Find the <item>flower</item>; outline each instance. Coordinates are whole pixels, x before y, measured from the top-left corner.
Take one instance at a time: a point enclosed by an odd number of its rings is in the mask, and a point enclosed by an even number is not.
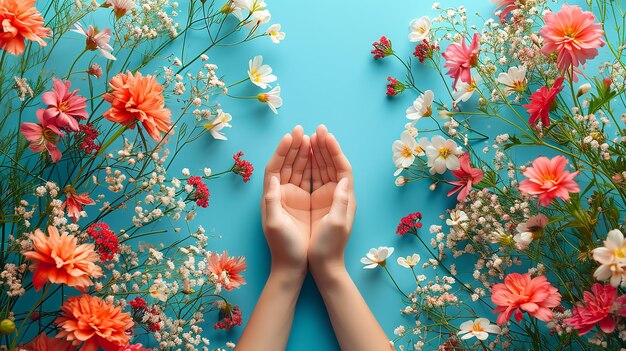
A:
[[[268,92],[258,93],[257,98],[261,103],[266,103],[275,114],[278,114],[277,109],[281,107],[283,102],[280,96],[281,90],[279,84]]]
[[[497,319],[497,324],[501,325],[506,323],[514,312],[515,319],[519,322],[523,316],[523,311],[528,312],[532,316],[542,321],[547,322],[551,321],[553,317],[553,313],[550,309],[559,305],[561,301],[561,296],[557,289],[550,284],[545,276],[539,276],[534,278],[528,273],[523,274],[515,273],[511,273],[506,276],[503,283],[495,284],[492,288],[492,302],[497,305],[493,313],[500,313]]]
[[[209,199],[210,193],[208,187],[203,182],[201,177],[197,176],[192,176],[188,178],[187,183],[195,187],[196,191],[194,193],[192,198],[195,200],[197,205],[204,208],[208,207],[209,203]]]
[[[103,94],[103,99],[111,104],[111,108],[102,115],[110,121],[120,123],[133,129],[136,123],[140,122],[152,138],[157,141],[161,141],[162,137],[161,132],[167,132],[172,128],[171,117],[171,111],[164,107],[163,87],[157,82],[155,76],[148,75],[144,76],[138,72],[135,74],[129,71],[126,73],[119,73],[110,80],[110,87],[114,90],[110,93]]]
[[[394,52],[392,48],[392,45],[390,40],[384,36],[381,36],[379,40],[375,42],[371,45],[375,48],[370,53],[374,55],[374,59],[384,58],[385,57],[393,54]]]
[[[128,301],[128,303],[134,311],[136,311],[143,310],[148,308],[147,302],[142,298],[138,296],[137,296],[132,300]]]
[[[509,68],[507,73],[500,73],[497,80],[500,84],[504,85],[504,92],[506,96],[508,96],[514,93],[522,93],[526,90],[527,86],[527,82],[526,73],[527,70],[525,66],[515,66]]]
[[[378,247],[378,249],[374,248],[370,249],[366,256],[366,257],[361,258],[360,262],[365,264],[364,269],[372,269],[378,266],[384,267],[386,264],[386,260],[391,256],[394,251],[394,247]]]
[[[465,212],[461,210],[456,210],[458,211],[452,211],[450,214],[450,218],[446,219],[446,224],[449,226],[456,226],[464,222],[469,220],[469,218]]]
[[[601,330],[605,333],[611,333],[615,330],[616,324],[614,317],[610,314],[615,314],[618,316],[626,316],[626,294],[617,298],[617,289],[610,285],[603,285],[599,283],[594,283],[591,288],[591,291],[585,291],[583,299],[585,303],[578,302],[572,310],[572,317],[565,319],[565,322],[577,330],[579,336],[586,334],[598,324]]]
[[[453,107],[457,107],[458,102],[465,102],[469,100],[473,95],[474,91],[476,91],[478,87],[478,82],[480,78],[481,77],[472,78],[471,83],[462,82],[464,81],[459,81],[456,85],[452,94],[455,99],[453,102]]]
[[[478,64],[478,58],[480,51],[480,46],[479,41],[480,37],[478,33],[474,33],[471,44],[467,46],[464,39],[462,40],[461,44],[455,43],[450,44],[442,55],[447,60],[443,67],[448,68],[447,74],[454,79],[453,86],[455,88],[459,79],[463,82],[471,83],[471,74],[470,69]]]
[[[388,75],[387,80],[388,81],[386,94],[389,96],[395,96],[401,93],[405,90],[405,85],[401,82],[396,79]]]
[[[447,170],[445,169],[455,170],[460,168],[459,156],[462,154],[462,151],[451,138],[447,140],[442,137],[437,135],[431,139],[431,144],[425,148],[425,153],[428,159],[428,166],[431,167],[430,171],[431,175],[435,173],[442,174]]]
[[[231,114],[223,112],[220,108],[219,110],[218,108],[216,117],[211,121],[204,124],[204,128],[208,129],[214,139],[223,140],[227,140],[226,136],[220,132],[223,128],[232,126],[228,123],[232,120]]]
[[[232,0],[234,6],[240,9],[244,9],[252,13],[259,11],[260,11],[266,8],[266,3],[262,0]]]
[[[36,0],[0,0],[0,21],[1,25],[0,32],[0,48],[14,55],[21,55],[25,49],[25,40],[33,41],[42,46],[48,45],[43,39],[51,37],[52,33],[49,28],[44,27],[44,20],[41,13],[34,7]]]
[[[46,334],[42,333],[36,337],[25,345],[19,350],[30,351],[47,351],[51,350],[58,351],[74,351],[76,350],[72,343],[68,341],[49,337]]]
[[[579,97],[589,92],[591,89],[592,88],[590,83],[585,83],[578,87],[577,94],[576,96]]]
[[[44,119],[44,109],[38,109],[36,112],[36,116],[40,123],[24,122],[20,127],[20,132],[30,143],[29,147],[32,152],[40,152],[47,151],[51,157],[53,162],[58,162],[63,155],[56,145],[58,142],[58,136],[63,137],[64,133],[60,131],[58,127]]]
[[[563,77],[559,77],[555,81],[552,87],[549,90],[545,85],[531,95],[529,103],[522,106],[527,108],[527,112],[530,114],[529,123],[531,126],[535,126],[538,120],[541,119],[542,125],[546,127],[550,125],[549,113],[556,97],[560,93],[563,88]]]
[[[428,16],[424,16],[420,18],[412,20],[409,25],[410,30],[408,36],[409,42],[416,42],[421,41],[428,38],[429,33],[431,28],[431,22]]]
[[[432,114],[432,105],[434,98],[434,94],[431,90],[427,90],[416,99],[413,103],[406,111],[406,118],[413,120],[418,120],[422,117],[430,117]]]
[[[138,343],[134,344],[130,344],[125,346],[118,350],[121,351],[153,351],[153,349],[144,348],[142,344]]]
[[[86,50],[94,51],[99,50],[104,57],[110,60],[117,60],[111,53],[113,49],[109,44],[111,36],[111,30],[107,28],[101,31],[91,25],[88,26],[87,30],[79,23],[75,23],[75,27],[72,31],[82,35],[86,36]]]
[[[136,7],[135,0],[106,0],[102,7],[112,7],[117,20],[122,17],[130,10]]]
[[[232,168],[232,172],[241,176],[244,182],[248,182],[254,170],[253,165],[249,161],[241,159],[244,152],[240,151],[233,155],[235,162]]]
[[[267,34],[270,38],[273,43],[277,44],[281,41],[285,39],[285,33],[280,31],[281,29],[281,25],[279,24],[273,24],[266,30],[265,34]]]
[[[580,188],[574,179],[578,174],[579,170],[572,173],[564,170],[567,164],[567,160],[564,156],[558,155],[550,159],[543,157],[539,157],[532,162],[532,167],[528,167],[522,174],[529,179],[524,179],[519,185],[520,192],[529,195],[538,195],[539,205],[547,207],[554,198],[559,198],[565,201],[569,201],[569,193],[576,193],[580,192]]]
[[[408,233],[417,235],[417,230],[422,227],[421,218],[422,220],[422,214],[419,212],[409,214],[403,218],[401,218],[400,222],[397,227],[396,234],[400,235],[404,235]]]
[[[615,229],[608,232],[606,240],[603,243],[604,246],[593,249],[592,252],[593,257],[600,265],[594,273],[594,277],[599,280],[602,281],[610,280],[610,284],[615,287],[626,285],[626,241],[622,232],[617,229]]]
[[[548,222],[548,218],[543,214],[539,213],[539,214],[535,216],[529,217],[527,221],[519,224],[516,227],[517,232],[520,233],[528,232],[533,234],[533,238],[536,237],[542,233]]]
[[[99,222],[91,225],[87,228],[86,232],[95,242],[97,251],[100,256],[100,260],[104,262],[112,259],[119,251],[120,248],[118,236],[110,229],[109,225],[103,222]]]
[[[533,234],[529,232],[519,232],[513,236],[513,240],[515,244],[516,249],[521,250],[526,250],[530,244],[533,240]]]
[[[491,324],[489,320],[485,318],[478,318],[473,321],[467,321],[462,323],[459,328],[460,330],[456,335],[464,335],[460,338],[463,340],[475,337],[479,340],[486,340],[488,337],[488,333],[497,334],[501,334],[501,329],[499,326]]]
[[[148,290],[151,297],[155,298],[162,302],[166,302],[168,299],[168,295],[170,292],[170,290],[167,285],[166,282],[159,278],[156,278],[153,283]]]
[[[78,244],[76,237],[66,233],[60,234],[57,228],[49,225],[48,230],[49,236],[47,236],[39,229],[29,236],[33,243],[33,251],[22,252],[25,258],[32,261],[29,268],[33,273],[32,283],[36,291],[40,290],[48,281],[55,284],[64,284],[84,292],[90,286],[94,284],[91,278],[100,278],[103,274],[102,270],[96,263],[99,255],[95,252],[93,244]]]
[[[457,201],[462,202],[466,200],[467,196],[473,185],[481,181],[484,175],[482,170],[478,168],[472,168],[469,152],[465,152],[458,158],[459,164],[459,168],[451,171],[457,179],[456,181],[452,181],[449,183],[455,186],[452,190],[448,192],[448,196],[450,196],[457,192],[459,192],[457,196]]]
[[[93,205],[96,203],[89,197],[89,193],[77,194],[76,190],[73,187],[69,186],[65,188],[66,201],[62,205],[62,209],[65,210],[67,209],[67,215],[75,224],[82,215],[83,207],[86,205]]]
[[[268,86],[268,84],[277,80],[276,76],[272,74],[272,68],[268,65],[264,65],[262,56],[258,55],[251,60],[249,60],[249,67],[248,74],[250,81],[254,84],[258,86],[262,89],[266,89]]]
[[[239,326],[243,323],[242,315],[241,311],[237,305],[233,306],[225,302],[220,308],[219,317],[219,321],[214,324],[214,329],[219,329],[230,330],[235,326]]]
[[[492,0],[492,2],[496,2],[498,8],[501,8],[500,13],[500,19],[502,23],[506,23],[506,17],[514,10],[518,8],[517,1],[518,0]]]
[[[53,90],[42,94],[42,101],[48,106],[44,111],[44,119],[51,121],[58,127],[62,127],[75,131],[80,131],[78,120],[87,119],[89,116],[86,110],[87,105],[84,97],[77,95],[78,90],[70,91],[71,82],[53,78]]]
[[[417,44],[413,53],[414,56],[418,58],[419,62],[422,63],[424,62],[426,58],[432,58],[434,54],[434,51],[439,49],[439,46],[435,44],[430,44],[428,40],[429,39],[424,39],[421,43]]]
[[[557,65],[560,71],[564,73],[569,71],[571,68],[576,67],[585,63],[587,59],[592,59],[598,55],[598,48],[604,46],[605,42],[602,38],[604,32],[600,23],[594,23],[595,17],[593,13],[589,11],[582,11],[581,6],[572,6],[564,4],[559,12],[546,12],[544,16],[544,25],[539,32],[544,40],[544,44],[541,49],[542,53],[548,55],[557,52]]]
[[[94,127],[93,122],[89,122],[85,124],[79,124],[80,131],[74,134],[75,141],[78,141],[77,148],[87,154],[92,154],[98,152],[101,146],[96,143],[96,139],[99,135],[98,130]]]
[[[76,346],[83,344],[78,351],[94,351],[101,348],[107,351],[116,351],[129,343],[131,328],[135,325],[130,314],[122,311],[122,307],[108,303],[96,296],[84,295],[69,297],[61,307],[62,315],[53,322],[61,329],[56,338],[63,338],[71,342]]]
[[[89,68],[87,71],[88,74],[93,76],[97,79],[98,79],[102,76],[103,72],[101,66],[96,63],[93,63]]]
[[[212,252],[208,258],[208,269],[210,273],[215,274],[218,278],[218,283],[221,283],[226,290],[232,290],[246,283],[245,279],[240,273],[247,268],[245,257],[229,257],[227,251],[223,251],[221,255]]]
[[[422,147],[415,139],[410,132],[405,130],[401,133],[400,140],[396,140],[392,145],[393,159],[394,163],[399,170],[407,168],[413,164],[415,160],[415,156],[423,156],[425,153]]]
[[[400,257],[397,259],[397,263],[401,266],[407,268],[412,268],[416,266],[419,262],[421,258],[419,254],[415,253],[410,256],[404,257]]]

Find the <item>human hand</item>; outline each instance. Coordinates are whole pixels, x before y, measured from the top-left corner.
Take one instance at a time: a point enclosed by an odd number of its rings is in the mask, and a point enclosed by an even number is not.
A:
[[[275,153],[267,164],[264,177],[264,189],[261,205],[263,229],[272,255],[272,273],[284,272],[303,277],[307,270],[307,253],[311,227],[310,196],[311,178],[310,141],[309,137],[303,134],[302,126],[296,126],[290,134],[286,134],[280,141]]]
[[[311,236],[308,250],[309,266],[314,277],[320,274],[325,274],[333,270],[345,269],[344,260],[344,253],[350,234],[356,209],[356,203],[354,195],[352,171],[351,166],[333,135],[329,134],[325,126],[321,125],[311,137],[312,159],[311,163],[312,183],[311,204]]]

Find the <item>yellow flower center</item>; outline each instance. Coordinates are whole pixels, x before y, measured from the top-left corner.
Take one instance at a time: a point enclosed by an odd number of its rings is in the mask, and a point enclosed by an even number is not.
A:
[[[625,245],[620,248],[616,249],[614,254],[617,259],[621,259],[626,258],[626,245]]]
[[[472,331],[475,332],[483,332],[485,331],[479,323],[475,322],[472,325]]]
[[[262,76],[256,69],[252,69],[250,72],[250,78],[252,82],[259,83],[261,80]]]
[[[414,152],[417,154],[419,154],[425,151],[421,148],[422,147],[418,145],[418,147],[417,145],[414,149]]]
[[[59,111],[64,112],[68,110],[69,110],[69,106],[68,102],[64,100],[57,107]]]
[[[424,114],[423,113],[423,117],[428,117],[432,115],[432,106],[428,106]]]
[[[445,159],[449,157],[450,153],[450,150],[448,148],[444,147],[443,147],[439,149],[439,155],[440,157]]]
[[[401,154],[404,158],[408,158],[412,156],[413,155],[412,151],[408,146],[404,146],[401,152]]]
[[[259,93],[257,96],[257,98],[260,102],[267,103],[269,100],[269,94],[265,93]]]

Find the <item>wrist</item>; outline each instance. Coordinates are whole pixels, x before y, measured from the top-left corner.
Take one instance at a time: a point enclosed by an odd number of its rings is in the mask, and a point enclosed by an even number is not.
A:
[[[279,265],[272,263],[270,274],[270,278],[273,278],[275,280],[294,283],[300,286],[304,280],[306,276],[307,271],[306,267],[297,267],[291,266]]]
[[[320,288],[323,287],[337,284],[344,280],[351,279],[345,267],[343,260],[335,262],[324,262],[323,264],[315,265],[311,265],[311,272],[314,279]]]

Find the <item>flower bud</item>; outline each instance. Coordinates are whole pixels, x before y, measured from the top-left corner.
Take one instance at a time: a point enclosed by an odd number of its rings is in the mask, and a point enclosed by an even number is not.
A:
[[[12,320],[8,319],[3,319],[5,320],[0,321],[0,334],[3,335],[8,335],[14,333],[16,328],[15,324]]]
[[[404,186],[407,182],[406,178],[403,176],[398,176],[395,180],[395,185],[399,187]]]
[[[585,94],[591,90],[591,84],[589,83],[585,83],[578,88],[577,97],[579,97]]]
[[[433,191],[435,190],[437,185],[436,183],[432,183],[429,187],[429,190]]]
[[[613,83],[611,79],[607,77],[606,76],[603,80],[604,87],[608,89],[612,84]]]
[[[446,119],[446,118],[450,118],[452,117],[452,113],[450,111],[446,110],[442,110],[438,112],[439,118]]]

